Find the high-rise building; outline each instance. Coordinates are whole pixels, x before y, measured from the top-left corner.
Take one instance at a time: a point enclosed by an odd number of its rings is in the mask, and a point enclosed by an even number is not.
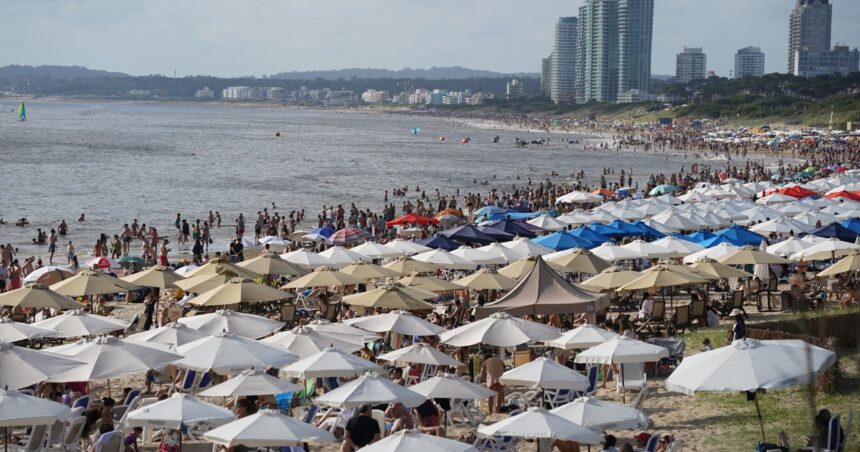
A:
[[[832,8],[828,0],[798,0],[791,14],[790,19],[788,63],[788,73],[795,74],[804,71],[796,64],[799,57],[798,53],[802,51],[817,52],[825,52],[830,50],[831,40]]]
[[[848,74],[860,70],[860,51],[856,48],[852,50],[847,46],[835,45],[832,50],[820,51],[798,51],[797,68],[794,75],[805,77],[813,77],[821,75],[840,74]]]
[[[577,47],[577,17],[560,17],[556,25],[554,47],[551,61],[550,96],[555,103],[573,103],[575,99],[575,86]]]
[[[506,99],[512,99],[522,97],[524,96],[524,88],[521,80],[517,79],[513,79],[506,83]]]
[[[650,88],[651,68],[651,54],[653,30],[653,22],[654,0],[619,0],[618,12],[619,22],[619,59],[618,94],[631,90],[648,92]]]
[[[749,46],[738,50],[735,55],[734,72],[734,77],[738,79],[749,77],[760,77],[764,75],[765,61],[765,54],[761,52],[761,48]]]
[[[546,58],[542,58],[541,73],[541,78],[540,82],[541,92],[545,95],[550,95],[551,89],[551,74],[552,54]]]
[[[676,60],[676,80],[681,83],[686,83],[692,80],[699,79],[704,79],[706,75],[707,58],[701,47],[696,48],[684,47],[684,52],[677,54]]]

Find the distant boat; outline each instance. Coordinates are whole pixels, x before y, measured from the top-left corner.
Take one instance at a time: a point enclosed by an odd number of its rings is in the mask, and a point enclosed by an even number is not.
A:
[[[22,121],[26,121],[26,111],[24,101],[19,104],[18,112],[19,120]]]
[[[410,130],[412,134],[417,135],[421,132],[421,128],[415,127]]]

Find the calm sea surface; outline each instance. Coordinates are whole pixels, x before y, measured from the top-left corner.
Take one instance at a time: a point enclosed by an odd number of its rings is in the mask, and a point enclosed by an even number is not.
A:
[[[211,210],[219,210],[228,227],[240,212],[249,216],[275,201],[279,213],[304,208],[313,219],[322,205],[355,203],[360,208],[380,208],[385,188],[419,185],[429,193],[437,187],[445,193],[488,190],[486,186],[474,185],[473,180],[491,180],[491,185],[509,189],[517,174],[539,180],[554,170],[564,176],[582,169],[596,181],[603,167],[632,168],[640,181],[652,173],[674,171],[692,162],[678,156],[619,153],[584,152],[581,145],[567,144],[567,140],[586,137],[478,129],[442,119],[273,108],[182,104],[140,104],[93,101],[75,102],[28,102],[28,122],[17,122],[15,102],[0,101],[0,217],[12,224],[19,217],[29,218],[30,226],[23,228],[8,224],[0,227],[0,241],[18,246],[22,255],[45,255],[47,247],[31,245],[37,227],[52,228],[63,218],[70,224],[70,236],[81,254],[88,254],[99,232],[118,233],[123,224],[135,218],[170,234],[176,212],[190,219],[201,218]],[[512,144],[516,136],[531,139],[550,137],[552,145],[518,149]],[[231,228],[222,228],[214,237],[225,240]],[[469,145],[458,143],[466,135],[473,139]],[[86,223],[75,222],[81,213],[86,213]],[[423,129],[417,136],[409,132],[414,126]],[[499,134],[501,143],[491,142]]]

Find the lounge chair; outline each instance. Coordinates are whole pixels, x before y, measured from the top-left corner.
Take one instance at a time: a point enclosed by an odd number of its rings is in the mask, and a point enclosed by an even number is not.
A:
[[[31,427],[31,432],[27,442],[21,450],[24,452],[34,452],[42,450],[45,446],[45,442],[47,438],[47,425],[35,425]]]
[[[133,400],[138,397],[141,393],[142,392],[138,389],[132,389],[128,394],[124,400],[122,404],[125,405],[130,405],[132,401]]]
[[[647,452],[655,452],[658,444],[659,442],[659,435],[657,434],[652,434],[649,438],[647,442],[646,441],[645,450]]]
[[[552,409],[570,402],[574,399],[575,391],[567,389],[560,389],[558,390],[544,390],[544,395],[543,399],[544,405],[548,405]]]
[[[829,422],[828,428],[827,451],[832,452],[843,452],[847,441],[847,435],[841,427],[840,420],[840,416],[832,416]]]
[[[71,422],[66,430],[61,443],[59,444],[59,448],[65,451],[72,452],[79,451],[81,443],[80,438],[87,418],[80,416],[71,421]]]
[[[579,394],[582,395],[590,396],[595,394],[597,386],[599,367],[595,365],[593,365],[588,368],[587,373],[588,385],[584,394]]]
[[[618,392],[625,390],[642,390],[646,385],[646,376],[643,363],[636,363],[634,364],[622,364],[622,372],[617,373],[617,388]]]
[[[79,407],[85,408],[84,409],[84,410],[88,409],[90,404],[91,398],[89,395],[83,395],[85,396],[81,396],[74,400],[71,406],[72,409]]]
[[[510,436],[481,436],[483,437],[478,437],[473,445],[478,451],[487,452],[504,452],[515,451],[516,449],[517,438]]]

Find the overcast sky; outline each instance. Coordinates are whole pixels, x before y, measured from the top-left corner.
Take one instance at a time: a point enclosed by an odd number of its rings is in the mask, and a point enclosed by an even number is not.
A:
[[[0,8],[0,64],[41,64],[77,65],[136,74],[241,76],[271,74],[283,71],[367,67],[396,69],[404,67],[458,66],[507,72],[540,72],[540,61],[552,48],[553,26],[559,16],[576,15],[581,0],[112,0],[8,0]],[[674,74],[674,58],[684,45],[705,47],[709,68],[724,76],[732,69],[734,51],[748,45],[760,46],[765,53],[767,72],[786,71],[788,17],[796,0],[655,0],[653,74]],[[830,0],[834,4],[833,41],[860,47],[860,0]]]

